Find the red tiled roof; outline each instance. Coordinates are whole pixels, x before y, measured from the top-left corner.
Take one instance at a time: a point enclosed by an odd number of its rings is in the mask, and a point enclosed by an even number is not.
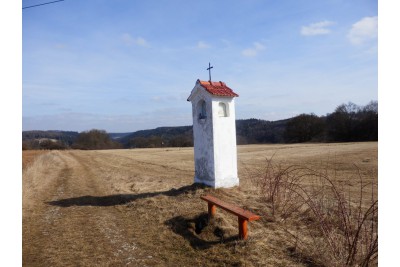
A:
[[[196,82],[200,83],[201,86],[206,89],[206,91],[213,95],[218,96],[236,97],[240,96],[237,94],[223,82],[219,81],[220,82],[204,81],[199,80]]]

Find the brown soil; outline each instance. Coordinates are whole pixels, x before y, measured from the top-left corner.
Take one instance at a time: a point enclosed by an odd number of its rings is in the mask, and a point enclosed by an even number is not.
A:
[[[285,234],[271,217],[247,174],[247,169],[254,169],[265,164],[265,159],[274,155],[274,160],[282,164],[324,165],[324,161],[333,163],[343,172],[338,172],[337,179],[344,179],[354,162],[364,171],[373,173],[372,181],[377,184],[377,142],[367,143],[285,145],[251,145],[238,147],[238,159],[240,186],[232,189],[212,189],[193,185],[193,148],[183,148],[87,151],[54,151],[38,156],[30,165],[23,169],[23,266],[222,266],[310,266],[308,261],[291,253]],[[217,216],[202,232],[196,233],[195,225],[206,217],[207,204],[199,198],[207,192],[223,200],[246,208],[263,217],[259,220],[249,223],[249,240],[238,240],[237,218],[231,214],[217,209]],[[24,161],[36,153],[23,151]]]

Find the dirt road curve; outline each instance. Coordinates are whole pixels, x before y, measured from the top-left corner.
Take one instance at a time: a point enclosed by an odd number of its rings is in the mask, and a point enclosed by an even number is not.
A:
[[[24,174],[23,207],[23,266],[92,266],[96,265],[111,266],[142,265],[151,264],[153,257],[150,250],[145,252],[137,245],[136,241],[140,236],[140,227],[136,227],[135,214],[129,211],[129,207],[125,205],[118,205],[126,203],[124,193],[132,193],[135,189],[135,183],[131,183],[136,172],[140,173],[142,168],[153,169],[153,173],[161,172],[166,166],[150,166],[144,162],[133,161],[129,158],[96,152],[70,151],[72,152],[52,152],[41,158],[26,170]],[[146,183],[145,176],[142,182]]]

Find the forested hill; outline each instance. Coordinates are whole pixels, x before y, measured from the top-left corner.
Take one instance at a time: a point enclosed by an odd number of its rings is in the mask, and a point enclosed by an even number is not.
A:
[[[162,147],[180,147],[193,146],[193,135],[192,126],[179,126],[175,127],[159,127],[154,129],[144,130],[128,133],[108,133],[109,137],[115,141],[122,144],[122,147],[127,148]],[[288,120],[274,121],[268,121],[256,119],[248,119],[244,120],[236,120],[237,140],[238,144],[277,143],[284,143],[284,135],[285,125]],[[79,132],[65,131],[22,131],[22,140],[28,148],[41,148],[40,144],[46,139],[54,141],[52,143],[44,142],[44,144],[54,146],[56,140],[67,148],[73,145],[79,135]]]
[[[358,106],[352,103],[339,105],[334,112],[321,117],[314,114],[301,114],[292,118],[278,121],[269,121],[257,119],[236,120],[237,144],[285,143],[320,142],[345,142],[378,141],[378,103],[374,100],[364,106]],[[128,148],[181,147],[193,146],[193,135],[192,126],[179,126],[177,127],[163,127],[147,130],[142,130],[130,133],[107,133],[102,130],[95,129],[81,133],[75,132],[51,131],[26,131],[22,133],[23,149],[58,149],[67,148],[90,149]]]
[[[193,135],[192,126],[181,126],[177,127],[160,127],[155,129],[138,131],[123,137],[117,140],[125,147],[131,147],[135,148],[144,147],[177,146],[182,147],[189,146],[193,146]],[[288,120],[272,121],[268,121],[256,119],[247,119],[245,120],[236,120],[237,143],[240,144],[275,143],[284,143],[284,137],[285,125]]]
[[[134,132],[117,140],[126,148],[133,148],[156,147],[169,146],[178,147],[193,146],[193,137],[192,126],[178,126],[176,127],[159,127],[154,129],[146,130],[142,130]]]
[[[245,120],[236,120],[237,144],[246,144],[269,143],[284,143],[284,134],[287,122],[289,121],[289,119],[274,121],[269,121],[257,119],[249,119]]]
[[[72,145],[76,138],[78,137],[79,133],[74,131],[64,131],[52,130],[44,131],[34,130],[32,131],[23,131],[22,134],[22,141],[39,140],[46,139],[63,142],[64,143],[68,145]]]

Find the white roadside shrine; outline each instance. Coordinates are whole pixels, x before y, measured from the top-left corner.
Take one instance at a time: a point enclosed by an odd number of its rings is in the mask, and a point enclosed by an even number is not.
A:
[[[194,150],[195,172],[194,182],[204,184],[216,188],[222,187],[226,188],[239,185],[239,180],[237,172],[237,157],[234,98],[239,96],[223,82],[202,81],[197,80],[195,86],[187,100],[192,103]]]

